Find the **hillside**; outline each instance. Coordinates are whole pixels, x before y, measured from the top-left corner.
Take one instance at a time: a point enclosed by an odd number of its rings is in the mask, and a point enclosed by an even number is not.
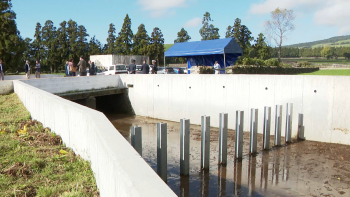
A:
[[[310,48],[321,47],[325,45],[336,47],[339,47],[344,46],[349,47],[350,45],[350,35],[346,35],[348,36],[340,36],[334,37],[327,39],[311,42],[302,43],[298,44],[283,46],[286,47],[291,47],[306,48]]]
[[[175,44],[164,44],[164,48],[165,50],[163,51],[167,51],[170,47],[174,45]]]

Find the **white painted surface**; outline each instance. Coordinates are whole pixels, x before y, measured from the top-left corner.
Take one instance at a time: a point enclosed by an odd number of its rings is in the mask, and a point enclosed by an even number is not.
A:
[[[61,93],[71,91],[80,91],[85,90],[98,89],[112,87],[117,87],[122,85],[118,76],[113,76],[95,75],[97,76],[79,77],[73,77],[55,78],[36,80],[22,80],[22,82],[46,91],[52,93]]]
[[[11,81],[0,81],[0,95],[9,94],[12,92],[13,92],[13,82]]]
[[[81,88],[86,88],[91,86],[96,87],[108,86],[112,84],[118,85],[119,76],[102,76],[104,80],[94,77],[94,83],[90,83],[88,77],[74,78],[67,78],[44,80],[35,80],[13,81],[15,91],[30,113],[33,118],[43,123],[44,127],[49,127],[56,133],[62,137],[64,143],[83,158],[90,161],[93,172],[101,195],[106,197],[119,196],[161,197],[176,196],[173,192],[159,177],[154,171],[131,146],[103,114],[99,112],[61,98],[32,86],[49,90],[48,86],[52,86],[51,92],[55,92],[59,91],[59,87],[65,90],[67,84],[81,84]],[[97,84],[103,83],[102,86]],[[74,88],[76,86],[69,86]]]
[[[224,112],[229,114],[228,128],[235,129],[235,110],[241,110],[245,112],[244,130],[249,132],[250,108],[259,108],[259,121],[258,132],[262,134],[263,122],[263,112],[264,106],[272,107],[271,135],[273,135],[275,127],[275,105],[283,105],[282,122],[282,136],[285,136],[286,108],[286,103],[293,103],[294,107],[293,112],[292,137],[296,137],[298,126],[298,113],[304,113],[305,139],[316,141],[346,144],[350,144],[350,92],[348,87],[350,83],[350,77],[330,76],[266,75],[120,75],[121,81],[125,84],[134,84],[133,88],[129,88],[129,96],[134,110],[137,115],[145,116],[173,121],[178,121],[183,118],[191,119],[191,124],[200,124],[200,117],[204,115],[211,116],[211,126],[219,127],[219,113]]]
[[[4,78],[4,80],[16,80],[27,79],[26,75],[5,75]],[[47,74],[42,74],[40,75],[41,79],[44,78],[49,78],[60,77],[64,77],[63,75]],[[31,76],[30,74],[30,79],[36,79],[34,74],[32,74]]]

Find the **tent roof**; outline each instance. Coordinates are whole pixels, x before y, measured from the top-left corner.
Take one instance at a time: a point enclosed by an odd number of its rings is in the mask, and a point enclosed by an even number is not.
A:
[[[242,54],[242,50],[238,43],[236,42],[234,38],[227,38],[223,39],[220,39],[203,41],[189,42],[177,43],[175,44],[165,52],[165,56],[168,57],[175,57],[196,56],[205,55],[222,54],[226,53],[227,54]]]

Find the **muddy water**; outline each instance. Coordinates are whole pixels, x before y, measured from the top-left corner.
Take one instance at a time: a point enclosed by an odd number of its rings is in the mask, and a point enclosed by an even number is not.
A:
[[[186,177],[181,177],[179,160],[180,156],[180,142],[179,123],[153,119],[139,116],[129,116],[110,114],[106,114],[107,116],[122,135],[130,142],[130,125],[142,126],[143,157],[152,168],[156,171],[156,152],[157,148],[156,141],[157,137],[156,130],[156,123],[163,122],[168,124],[168,186],[179,196],[201,196],[205,197],[210,196],[350,196],[350,146],[305,141],[299,142],[295,141],[291,144],[287,146],[275,147],[268,151],[262,151],[262,135],[258,136],[258,145],[259,153],[255,156],[249,156],[249,132],[244,133],[244,148],[243,152],[244,158],[240,161],[234,161],[234,131],[229,130],[228,139],[228,164],[224,167],[218,165],[218,128],[211,128],[210,159],[210,171],[205,173],[200,170],[200,125],[191,125],[190,154],[190,175]],[[271,147],[273,147],[273,137],[271,137]]]

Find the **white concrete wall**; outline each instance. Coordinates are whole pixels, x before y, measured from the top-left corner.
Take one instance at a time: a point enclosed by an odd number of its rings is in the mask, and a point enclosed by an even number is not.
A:
[[[12,92],[13,92],[13,82],[11,81],[0,81],[0,95],[9,94]]]
[[[122,86],[120,79],[117,75],[113,76],[98,75],[94,76],[82,77],[73,77],[55,78],[36,80],[22,80],[22,82],[46,91],[52,93],[61,93],[71,91],[79,91],[86,90],[97,89]]]
[[[259,108],[259,123],[258,132],[262,134],[263,122],[263,114],[264,106],[272,107],[271,133],[274,134],[275,105],[283,105],[282,136],[285,132],[285,121],[286,103],[293,103],[294,107],[292,131],[292,136],[296,137],[298,126],[298,113],[304,113],[305,136],[308,140],[346,144],[350,144],[350,94],[349,89],[350,77],[326,76],[268,75],[120,75],[123,84],[133,84],[133,88],[129,88],[129,95],[134,111],[138,115],[174,121],[178,121],[182,118],[190,118],[192,124],[200,124],[200,116],[205,115],[211,116],[211,126],[218,127],[219,119],[219,113],[224,112],[229,114],[229,121],[228,125],[230,129],[235,129],[235,110],[243,110],[245,114],[244,130],[249,132],[250,108]]]
[[[102,66],[108,66],[112,65],[113,60],[113,56],[111,55],[91,55],[90,58],[91,61],[95,63],[95,65],[99,67]]]
[[[27,75],[5,75],[4,78],[4,80],[14,80],[27,79],[26,76]],[[60,77],[64,77],[63,75],[47,74],[41,74],[40,77],[43,78],[49,78]],[[30,78],[31,79],[35,79],[35,75],[31,75]]]
[[[45,80],[35,80],[13,81],[14,85],[14,90],[31,114],[32,118],[42,122],[45,127],[49,127],[56,133],[62,137],[64,143],[83,158],[90,161],[101,196],[111,197],[112,196],[144,196],[152,197],[157,196],[161,197],[168,196],[176,196],[170,188],[166,185],[146,162],[139,155],[103,114],[99,112],[61,98],[43,90],[33,87],[36,85],[45,89],[50,85],[55,85],[56,79]],[[66,85],[66,81],[82,84],[87,83],[89,77],[61,78]],[[109,78],[104,75],[106,81],[117,81],[119,77]],[[52,92],[57,92],[58,88],[54,87]],[[65,86],[57,84],[57,86],[65,88]],[[105,86],[111,85],[106,82]],[[93,77],[97,81],[100,79]]]

